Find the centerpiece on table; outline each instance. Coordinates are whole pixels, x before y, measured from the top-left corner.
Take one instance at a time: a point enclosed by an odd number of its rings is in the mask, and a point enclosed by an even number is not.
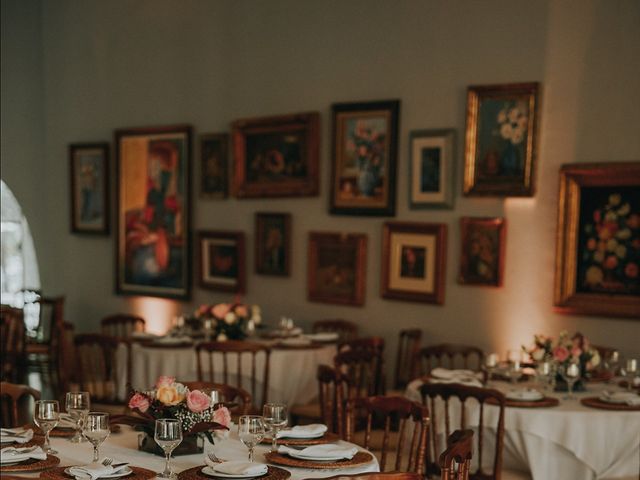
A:
[[[223,303],[212,305],[201,305],[194,313],[194,317],[202,322],[207,336],[217,341],[236,340],[242,340],[260,324],[262,319],[260,307],[256,305],[250,306],[241,303],[237,299],[232,303]]]

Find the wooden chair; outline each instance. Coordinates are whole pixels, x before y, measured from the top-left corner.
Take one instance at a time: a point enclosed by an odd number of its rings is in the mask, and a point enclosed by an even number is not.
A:
[[[35,400],[41,399],[40,392],[26,385],[22,385],[5,382],[1,382],[0,387],[1,411],[2,427],[10,428],[17,427],[26,423],[29,417],[28,413],[29,409],[24,407],[23,400],[27,397],[31,396]]]
[[[366,338],[344,343],[339,346],[339,352],[334,358],[334,367],[346,376],[349,386],[348,399],[385,394],[384,353],[384,340],[378,337]]]
[[[419,350],[415,363],[416,367],[414,374],[414,378],[427,374],[434,368],[441,367],[453,369],[458,368],[470,369],[474,371],[482,371],[484,353],[480,348],[473,346],[450,344],[444,343],[442,344],[425,347]]]
[[[215,390],[219,391],[222,397],[221,402],[228,404],[236,404],[229,407],[230,413],[233,415],[249,415],[252,404],[251,395],[244,389],[226,384],[200,381],[192,381],[190,382],[180,382],[192,390],[208,391]]]
[[[250,393],[252,401],[251,412],[261,412],[263,404],[267,402],[269,384],[270,350],[267,346],[255,342],[245,341],[230,341],[221,342],[205,342],[198,344],[195,348],[197,360],[197,369],[198,381],[216,382],[216,377],[221,379],[220,383],[232,385],[246,390]],[[262,376],[258,375],[259,362],[262,362]]]
[[[63,330],[64,316],[64,296],[49,298],[41,297],[35,302],[39,308],[39,313],[40,321],[35,331],[27,332],[25,349],[30,362],[35,366],[41,367],[44,371],[45,367],[53,384],[54,375],[58,375],[58,381],[60,380],[61,374],[59,359],[60,355],[60,337]]]
[[[447,441],[448,448],[440,455],[439,462],[441,473],[441,480],[468,480],[472,455],[473,430],[455,430],[449,437]]]
[[[126,314],[116,314],[103,318],[101,321],[101,330],[102,334],[121,338],[129,338],[133,332],[144,332],[146,323],[142,317]]]
[[[350,321],[341,319],[328,319],[324,320],[319,320],[314,322],[312,326],[312,333],[321,333],[326,332],[337,333],[339,336],[339,341],[348,341],[357,338],[358,334],[358,326],[354,323]]]
[[[419,329],[406,329],[399,332],[399,341],[397,353],[395,374],[394,381],[394,389],[399,391],[404,389],[409,382],[413,379],[412,374],[415,370],[414,363],[420,348],[420,344],[423,332]]]
[[[355,440],[354,434],[357,410],[365,411],[367,416],[366,427],[364,431],[364,441],[360,444],[366,449],[380,455],[380,470],[385,471],[387,465],[391,465],[391,469],[395,471],[405,471],[423,474],[425,465],[425,458],[427,447],[427,438],[429,423],[429,413],[426,407],[403,397],[395,397],[376,396],[365,398],[354,399],[346,401],[346,432],[345,439],[351,442]],[[374,415],[377,423],[383,424],[383,435],[378,448],[372,443],[372,429],[374,425]],[[392,433],[392,427],[394,423],[398,424],[395,439],[391,439]],[[407,462],[403,462],[404,454],[408,454]]]
[[[325,480],[424,480],[424,476],[410,472],[369,472],[371,473],[349,474],[351,475],[343,474],[325,478]]]
[[[6,305],[0,305],[0,379],[8,381],[18,382],[22,380],[24,372],[25,362],[25,328],[24,324],[23,311]]]
[[[431,413],[431,426],[430,447],[427,452],[427,474],[440,474],[440,465],[436,461],[440,456],[440,452],[446,448],[439,448],[442,442],[438,437],[442,422],[438,417],[438,412],[444,412],[445,439],[451,434],[451,399],[456,398],[461,402],[459,424],[461,429],[467,429],[466,406],[467,400],[473,399],[479,403],[479,412],[477,432],[477,466],[475,472],[470,472],[469,478],[481,480],[499,480],[502,472],[502,457],[504,441],[504,426],[505,396],[499,390],[454,384],[437,384],[425,383],[420,388],[423,404],[428,406]],[[499,409],[495,430],[495,449],[493,457],[491,472],[484,472],[483,457],[484,451],[483,434],[484,428],[494,428],[490,425],[485,425],[485,405],[488,401]],[[442,401],[443,405],[435,405],[438,399]]]

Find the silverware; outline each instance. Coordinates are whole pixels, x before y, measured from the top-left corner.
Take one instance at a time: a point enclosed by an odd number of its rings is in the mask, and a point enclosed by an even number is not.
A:
[[[109,457],[105,457],[102,462],[102,465],[106,467],[111,466],[112,462],[113,464],[113,459]]]
[[[219,459],[213,451],[209,451],[207,454],[209,460],[210,460],[215,463],[223,463],[223,461]]]

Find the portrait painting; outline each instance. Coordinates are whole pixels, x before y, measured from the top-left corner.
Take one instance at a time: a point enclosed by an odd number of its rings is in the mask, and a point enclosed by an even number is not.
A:
[[[205,198],[220,199],[228,198],[228,179],[229,175],[228,162],[228,150],[229,138],[227,134],[207,134],[200,136],[200,181],[201,197]]]
[[[217,291],[239,293],[245,293],[245,244],[244,233],[240,232],[220,231],[198,231],[200,270],[200,283],[201,287]]]
[[[462,217],[461,222],[461,241],[462,247],[461,256],[460,271],[458,279],[460,284],[486,286],[501,286],[503,282],[505,240],[506,232],[506,221],[502,218],[482,218]]]
[[[115,131],[117,154],[118,217],[116,289],[118,293],[158,296],[172,298],[187,298],[190,290],[190,156],[191,128],[187,126],[123,129]]]
[[[78,233],[100,234],[105,235],[109,233],[109,145],[105,143],[90,143],[88,144],[73,144],[69,145],[71,200],[71,232]]]
[[[464,193],[468,195],[512,196],[532,196],[534,192],[534,179],[540,104],[538,82],[506,85],[474,86],[468,88],[467,101],[467,122],[465,158]]]
[[[308,299],[312,301],[357,306],[363,306],[365,296],[366,254],[367,238],[365,234],[350,234],[315,232],[310,232],[309,237],[308,283]]]
[[[443,129],[441,130],[426,130],[412,131],[410,135],[410,184],[409,199],[411,208],[449,208],[453,207],[454,191],[454,170],[455,162],[454,149],[455,131],[451,129]]]
[[[394,216],[395,212],[395,185],[396,177],[398,121],[400,101],[388,101],[361,103],[345,103],[333,105],[333,165],[331,203],[331,214]]]
[[[270,213],[258,212],[256,216],[255,238],[256,258],[255,268],[257,273],[267,275],[287,276],[290,274],[291,252],[291,215],[286,213]]]

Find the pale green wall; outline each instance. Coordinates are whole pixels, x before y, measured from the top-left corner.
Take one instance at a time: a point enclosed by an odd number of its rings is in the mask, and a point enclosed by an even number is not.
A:
[[[358,322],[364,333],[384,335],[393,351],[398,328],[423,327],[426,342],[457,341],[503,352],[528,340],[533,333],[580,329],[599,344],[617,345],[625,352],[638,351],[639,321],[555,315],[552,304],[558,173],[561,163],[640,159],[640,60],[640,3],[634,0],[556,2],[530,1],[231,1],[159,0],[79,1],[56,0],[42,3],[42,67],[43,98],[43,106],[25,104],[25,108],[44,113],[43,127],[20,125],[21,136],[36,131],[34,147],[44,153],[44,165],[35,154],[26,158],[24,171],[5,160],[4,131],[2,165],[22,188],[32,181],[33,189],[24,195],[36,195],[47,204],[47,217],[35,220],[51,251],[42,261],[46,291],[68,294],[67,316],[81,331],[94,329],[103,314],[140,307],[143,302],[113,295],[113,238],[87,238],[68,234],[68,188],[66,146],[69,142],[111,140],[114,128],[190,122],[198,133],[226,130],[232,119],[318,109],[322,113],[320,198],[195,202],[194,228],[245,230],[248,235],[248,265],[253,266],[253,214],[260,209],[293,213],[294,253],[292,276],[286,279],[258,276],[249,271],[247,301],[262,304],[267,319],[286,314],[305,324],[322,317],[344,317]],[[401,98],[397,220],[448,223],[446,305],[439,306],[382,300],[379,295],[382,218],[334,217],[327,214],[330,166],[330,106],[331,102]],[[473,199],[460,196],[466,85],[540,80],[544,84],[536,197],[529,199]],[[365,232],[369,237],[366,304],[362,309],[306,302],[306,235],[311,230]],[[455,210],[409,210],[407,205],[408,165],[407,141],[409,130],[450,127],[457,129],[457,169]],[[457,285],[459,262],[459,218],[464,215],[506,217],[508,222],[505,286],[498,290]],[[3,85],[6,76],[17,89],[26,73],[4,70],[20,51],[12,49],[5,59],[3,17]],[[198,303],[228,300],[228,296],[195,289],[194,302],[177,306],[186,312]],[[19,24],[26,13],[12,8],[20,2],[2,0],[4,17],[6,2]],[[10,119],[21,113],[14,103],[6,113]],[[172,305],[150,301],[147,308]],[[3,124],[7,92],[3,86]],[[35,184],[33,171],[44,171]],[[168,314],[156,317],[163,323]]]

